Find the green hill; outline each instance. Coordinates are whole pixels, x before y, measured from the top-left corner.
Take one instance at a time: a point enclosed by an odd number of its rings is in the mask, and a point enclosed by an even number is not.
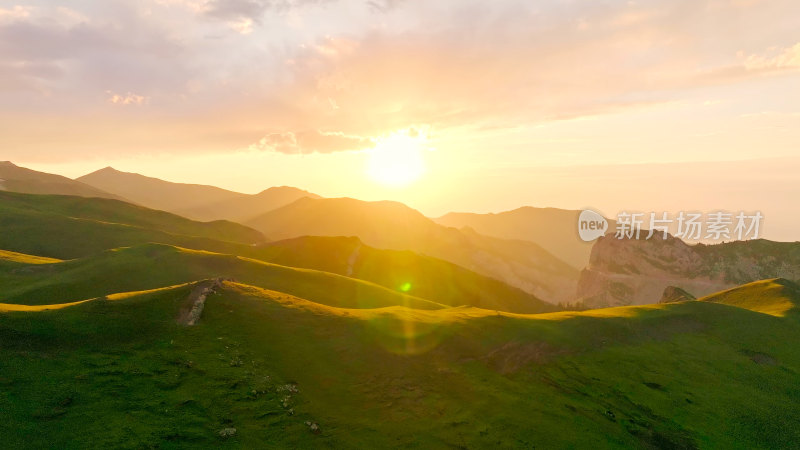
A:
[[[322,305],[279,292],[226,281],[221,291],[209,297],[199,323],[188,328],[175,322],[192,286],[181,285],[158,291],[112,296],[56,310],[0,313],[0,434],[10,448],[156,447],[305,448],[790,448],[800,440],[800,356],[794,344],[800,336],[797,321],[707,301],[540,315],[517,315],[472,308],[421,310],[399,307],[354,310]]]
[[[150,242],[159,242],[196,248],[207,248],[218,251],[226,251],[234,247],[228,243],[251,244],[263,241],[263,236],[255,230],[228,221],[198,222],[161,211],[152,210],[116,200],[67,196],[32,195],[6,192],[0,192],[0,248],[29,254],[67,259],[89,255],[107,249]]]
[[[797,283],[781,278],[762,280],[746,284],[701,298],[698,300],[723,304],[781,317],[791,315],[796,316],[800,305],[800,287]]]
[[[445,306],[364,281],[315,270],[292,268],[243,257],[181,248],[160,244],[145,244],[140,246],[111,250],[91,257],[8,272],[0,272],[0,302],[33,305],[75,301],[107,295],[122,291],[141,291],[219,276],[230,277],[255,285],[279,290],[313,300],[322,304],[354,308],[370,308],[399,305],[425,309]]]
[[[356,237],[305,236],[297,238],[263,244],[251,252],[256,258],[288,266],[313,268],[364,280],[451,306],[467,305],[489,309],[521,313],[530,313],[554,311],[556,307],[520,289],[515,288],[493,278],[471,271],[452,263],[413,252],[377,249],[364,244]]]
[[[289,266],[320,270],[372,282],[391,289],[452,306],[467,305],[524,313],[552,311],[555,307],[540,300],[533,295],[447,262],[411,252],[380,250],[366,246],[356,239],[336,237],[307,237],[255,246],[248,244],[261,236],[258,232],[240,225],[222,221],[207,223],[197,222],[167,213],[112,200],[59,196],[42,196],[6,193],[0,193],[0,247],[23,254],[68,259],[92,256],[109,249],[141,245],[153,242],[193,249],[238,255]],[[192,277],[172,281],[181,282],[217,274],[203,271]],[[99,280],[100,284],[114,289],[119,286]],[[134,284],[125,288],[134,290],[141,288]],[[148,267],[145,259],[141,266]]]
[[[366,244],[380,249],[407,250],[441,259],[504,282],[552,303],[556,303],[573,299],[579,274],[577,270],[557,258],[538,245],[527,241],[501,239],[484,236],[469,230],[460,230],[439,225],[415,210],[401,203],[389,201],[367,202],[349,198],[316,199],[303,198],[290,204],[262,215],[244,223],[275,239],[285,239],[303,236],[356,236]]]

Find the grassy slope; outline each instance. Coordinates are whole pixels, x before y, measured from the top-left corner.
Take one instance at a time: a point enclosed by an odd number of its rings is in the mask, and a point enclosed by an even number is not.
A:
[[[220,252],[233,252],[242,246],[208,238],[179,235],[157,230],[86,219],[72,218],[55,214],[0,208],[0,248],[29,255],[67,259],[83,257],[114,248],[156,242],[198,249],[208,249]]]
[[[30,313],[14,312],[0,315],[0,432],[8,446],[76,448],[92,446],[179,448],[193,446],[263,447],[552,448],[786,448],[799,441],[800,356],[794,347],[800,332],[797,322],[709,301],[533,316],[502,314],[471,308],[423,311],[394,308],[375,310],[346,310],[319,305],[279,293],[228,282],[222,294],[210,297],[199,325],[183,329],[174,320],[190,288],[179,287],[113,301],[93,301],[60,310]],[[225,440],[216,435],[223,427],[236,427],[237,435]],[[322,433],[314,436],[303,422],[319,422]],[[288,382],[298,387],[297,394],[283,389]]]
[[[800,301],[800,286],[792,281],[780,278],[775,278],[749,283],[701,298],[698,301],[720,303],[780,317],[791,316],[798,316],[798,301]]]
[[[526,292],[497,280],[442,260],[408,251],[386,250],[378,249],[362,244],[358,238],[352,237],[307,236],[269,243],[252,250],[253,256],[259,259],[295,267],[307,267],[370,281],[381,285],[452,306],[467,305],[496,310],[526,313],[554,311],[555,307]]]
[[[72,218],[100,224],[121,224],[152,232],[173,234],[247,244],[262,242],[264,237],[258,232],[242,225],[226,221],[204,222],[197,222],[162,211],[152,210],[121,201],[111,199],[89,198],[70,196],[34,195],[4,192],[0,192],[0,211],[3,220],[2,224],[5,228],[6,224],[18,224],[22,227],[27,226],[39,226],[38,221]],[[55,233],[48,240],[65,241],[62,237]],[[81,241],[89,241],[91,235],[87,235]]]
[[[470,305],[519,312],[543,312],[554,308],[532,295],[450,263],[410,252],[384,251],[361,245],[351,239],[308,237],[256,247],[221,240],[250,241],[252,230],[225,222],[199,223],[170,214],[115,201],[71,197],[37,196],[0,193],[0,248],[28,254],[69,259],[90,256],[108,249],[157,242],[184,247],[246,256],[280,264],[328,271],[376,283],[394,290],[405,287],[410,294],[450,305]],[[359,249],[355,259],[350,258],[356,245]],[[354,270],[347,270],[351,262]]]
[[[319,199],[304,198],[259,216],[245,223],[275,239],[286,239],[301,236],[357,236],[368,245],[384,249],[409,250],[448,261],[522,289],[552,303],[571,299],[579,275],[578,271],[532,242],[505,240],[483,236],[468,230],[459,230],[439,225],[412,208],[397,202],[388,201],[368,202],[347,198]]]
[[[21,265],[30,265],[51,264],[63,262],[64,261],[54,258],[49,258],[9,251],[4,250],[0,250],[0,260],[4,263],[17,263]]]
[[[444,306],[367,282],[316,270],[292,268],[241,257],[179,248],[161,244],[147,244],[138,246],[107,251],[97,256],[43,266],[28,267],[27,270],[0,271],[1,302],[35,305],[74,301],[111,294],[122,291],[137,291],[188,282],[199,279],[223,276],[260,286],[281,290],[325,304],[358,308],[403,305],[419,308],[438,308]]]

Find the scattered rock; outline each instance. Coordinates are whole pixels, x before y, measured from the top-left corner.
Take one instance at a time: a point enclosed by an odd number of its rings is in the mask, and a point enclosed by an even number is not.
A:
[[[232,427],[222,428],[218,433],[221,438],[229,438],[237,434],[237,429]]]
[[[310,431],[314,434],[320,434],[321,430],[319,426],[316,422],[306,421],[305,423],[309,428]]]
[[[298,388],[296,384],[290,384],[281,385],[276,388],[276,392],[280,393],[281,392],[285,392],[296,393],[298,392]]]

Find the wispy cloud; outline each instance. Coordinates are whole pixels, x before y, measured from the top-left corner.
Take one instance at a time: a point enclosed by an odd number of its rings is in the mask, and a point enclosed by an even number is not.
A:
[[[129,92],[124,94],[120,94],[114,93],[110,91],[105,91],[109,96],[108,101],[113,104],[124,106],[129,105],[142,105],[147,103],[149,99],[147,97]]]
[[[27,117],[62,114],[61,122],[75,117],[77,127],[89,127],[92,121],[77,119],[106,108],[103,118],[117,127],[134,130],[150,120],[143,114],[158,115],[164,133],[152,133],[153,142],[137,142],[136,149],[163,148],[163,135],[170,135],[171,151],[197,151],[198,141],[213,142],[218,152],[247,147],[263,138],[265,146],[286,148],[291,153],[324,152],[359,148],[359,144],[343,137],[374,137],[422,123],[437,129],[456,127],[478,130],[526,127],[551,121],[635,110],[645,105],[680,101],[693,90],[747,82],[752,79],[790,74],[800,66],[800,48],[795,30],[800,29],[800,8],[794,0],[677,0],[669,2],[529,2],[513,0],[490,2],[454,0],[435,2],[300,0],[147,0],[115,2],[102,7],[83,3],[66,9],[57,2],[31,7],[18,5],[0,9],[0,113],[8,125],[0,140],[21,141],[13,135]],[[214,136],[177,135],[191,124]],[[336,130],[340,137],[296,130]],[[149,108],[111,108],[146,103]]]
[[[361,150],[372,147],[374,143],[373,139],[357,136],[347,135],[340,132],[322,132],[314,130],[310,131],[273,133],[266,135],[256,143],[249,146],[250,150],[269,151],[292,154],[325,153],[330,153],[340,151],[350,151]]]

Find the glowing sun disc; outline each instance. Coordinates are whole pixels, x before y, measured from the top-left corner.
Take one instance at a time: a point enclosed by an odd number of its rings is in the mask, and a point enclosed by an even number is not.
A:
[[[411,137],[406,134],[396,133],[379,140],[374,148],[370,151],[367,172],[372,179],[382,184],[397,187],[405,186],[419,179],[425,171],[425,165],[423,157],[422,139],[418,137]]]

